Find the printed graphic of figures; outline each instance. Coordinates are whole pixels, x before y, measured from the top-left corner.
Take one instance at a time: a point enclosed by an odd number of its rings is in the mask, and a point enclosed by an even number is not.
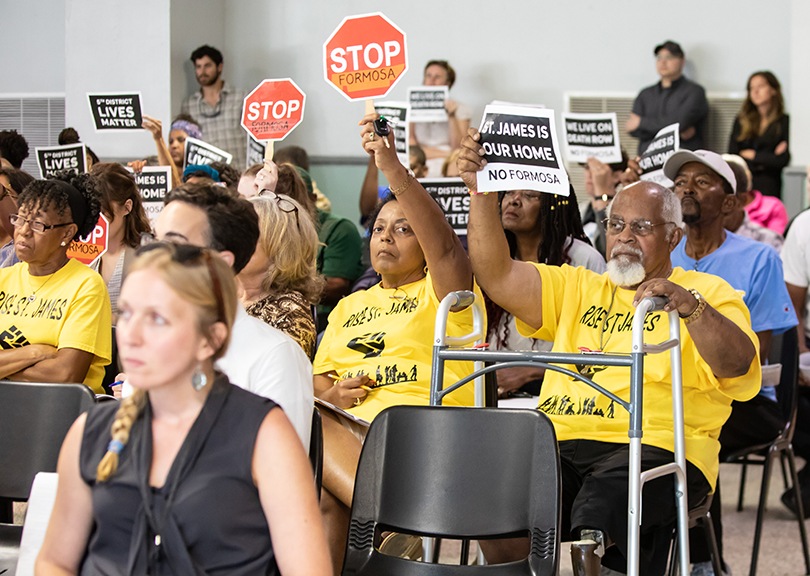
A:
[[[417,368],[415,365],[408,371],[399,371],[396,364],[384,368],[384,380],[377,380],[385,383],[382,385],[400,384],[398,383],[415,382],[417,379]]]
[[[596,407],[596,396],[582,399],[576,402],[572,400],[569,395],[553,395],[545,400],[538,409],[550,415],[582,415],[595,416],[614,419],[614,402],[612,399],[606,411]]]

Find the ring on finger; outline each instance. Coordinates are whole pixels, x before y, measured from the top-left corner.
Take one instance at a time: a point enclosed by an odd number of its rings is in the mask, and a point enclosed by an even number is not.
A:
[[[374,139],[374,132],[370,132],[369,134],[369,138],[372,142]]]
[[[359,398],[355,398],[354,403],[353,401],[354,406],[359,406],[361,405],[363,400],[362,399],[362,398],[357,397]]]

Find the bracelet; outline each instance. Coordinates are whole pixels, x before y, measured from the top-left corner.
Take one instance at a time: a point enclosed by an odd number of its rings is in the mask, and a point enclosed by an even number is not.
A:
[[[396,197],[398,196],[407,190],[413,182],[414,178],[409,172],[406,176],[406,180],[396,188],[391,188],[390,190],[392,195]]]
[[[474,191],[468,188],[467,191],[470,195],[479,196],[485,196],[494,192],[488,191],[482,192],[478,191]]]
[[[685,324],[689,324],[693,322],[699,318],[702,314],[706,308],[707,302],[697,290],[693,289],[687,290],[695,297],[698,302],[696,309],[689,315],[685,317],[678,314],[683,319]]]

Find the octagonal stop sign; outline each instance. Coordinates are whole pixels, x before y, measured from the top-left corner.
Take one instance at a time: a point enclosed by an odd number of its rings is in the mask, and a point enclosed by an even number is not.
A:
[[[241,124],[257,141],[282,140],[302,121],[304,111],[305,95],[292,79],[268,79],[263,81],[244,98]]]
[[[106,218],[103,214],[99,214],[99,218],[95,227],[87,236],[81,237],[77,240],[72,241],[68,248],[67,256],[80,261],[85,264],[90,265],[97,259],[107,251],[109,235],[108,236],[109,224]]]
[[[325,80],[350,100],[384,97],[407,70],[407,57],[405,33],[381,13],[346,17],[324,44]]]

